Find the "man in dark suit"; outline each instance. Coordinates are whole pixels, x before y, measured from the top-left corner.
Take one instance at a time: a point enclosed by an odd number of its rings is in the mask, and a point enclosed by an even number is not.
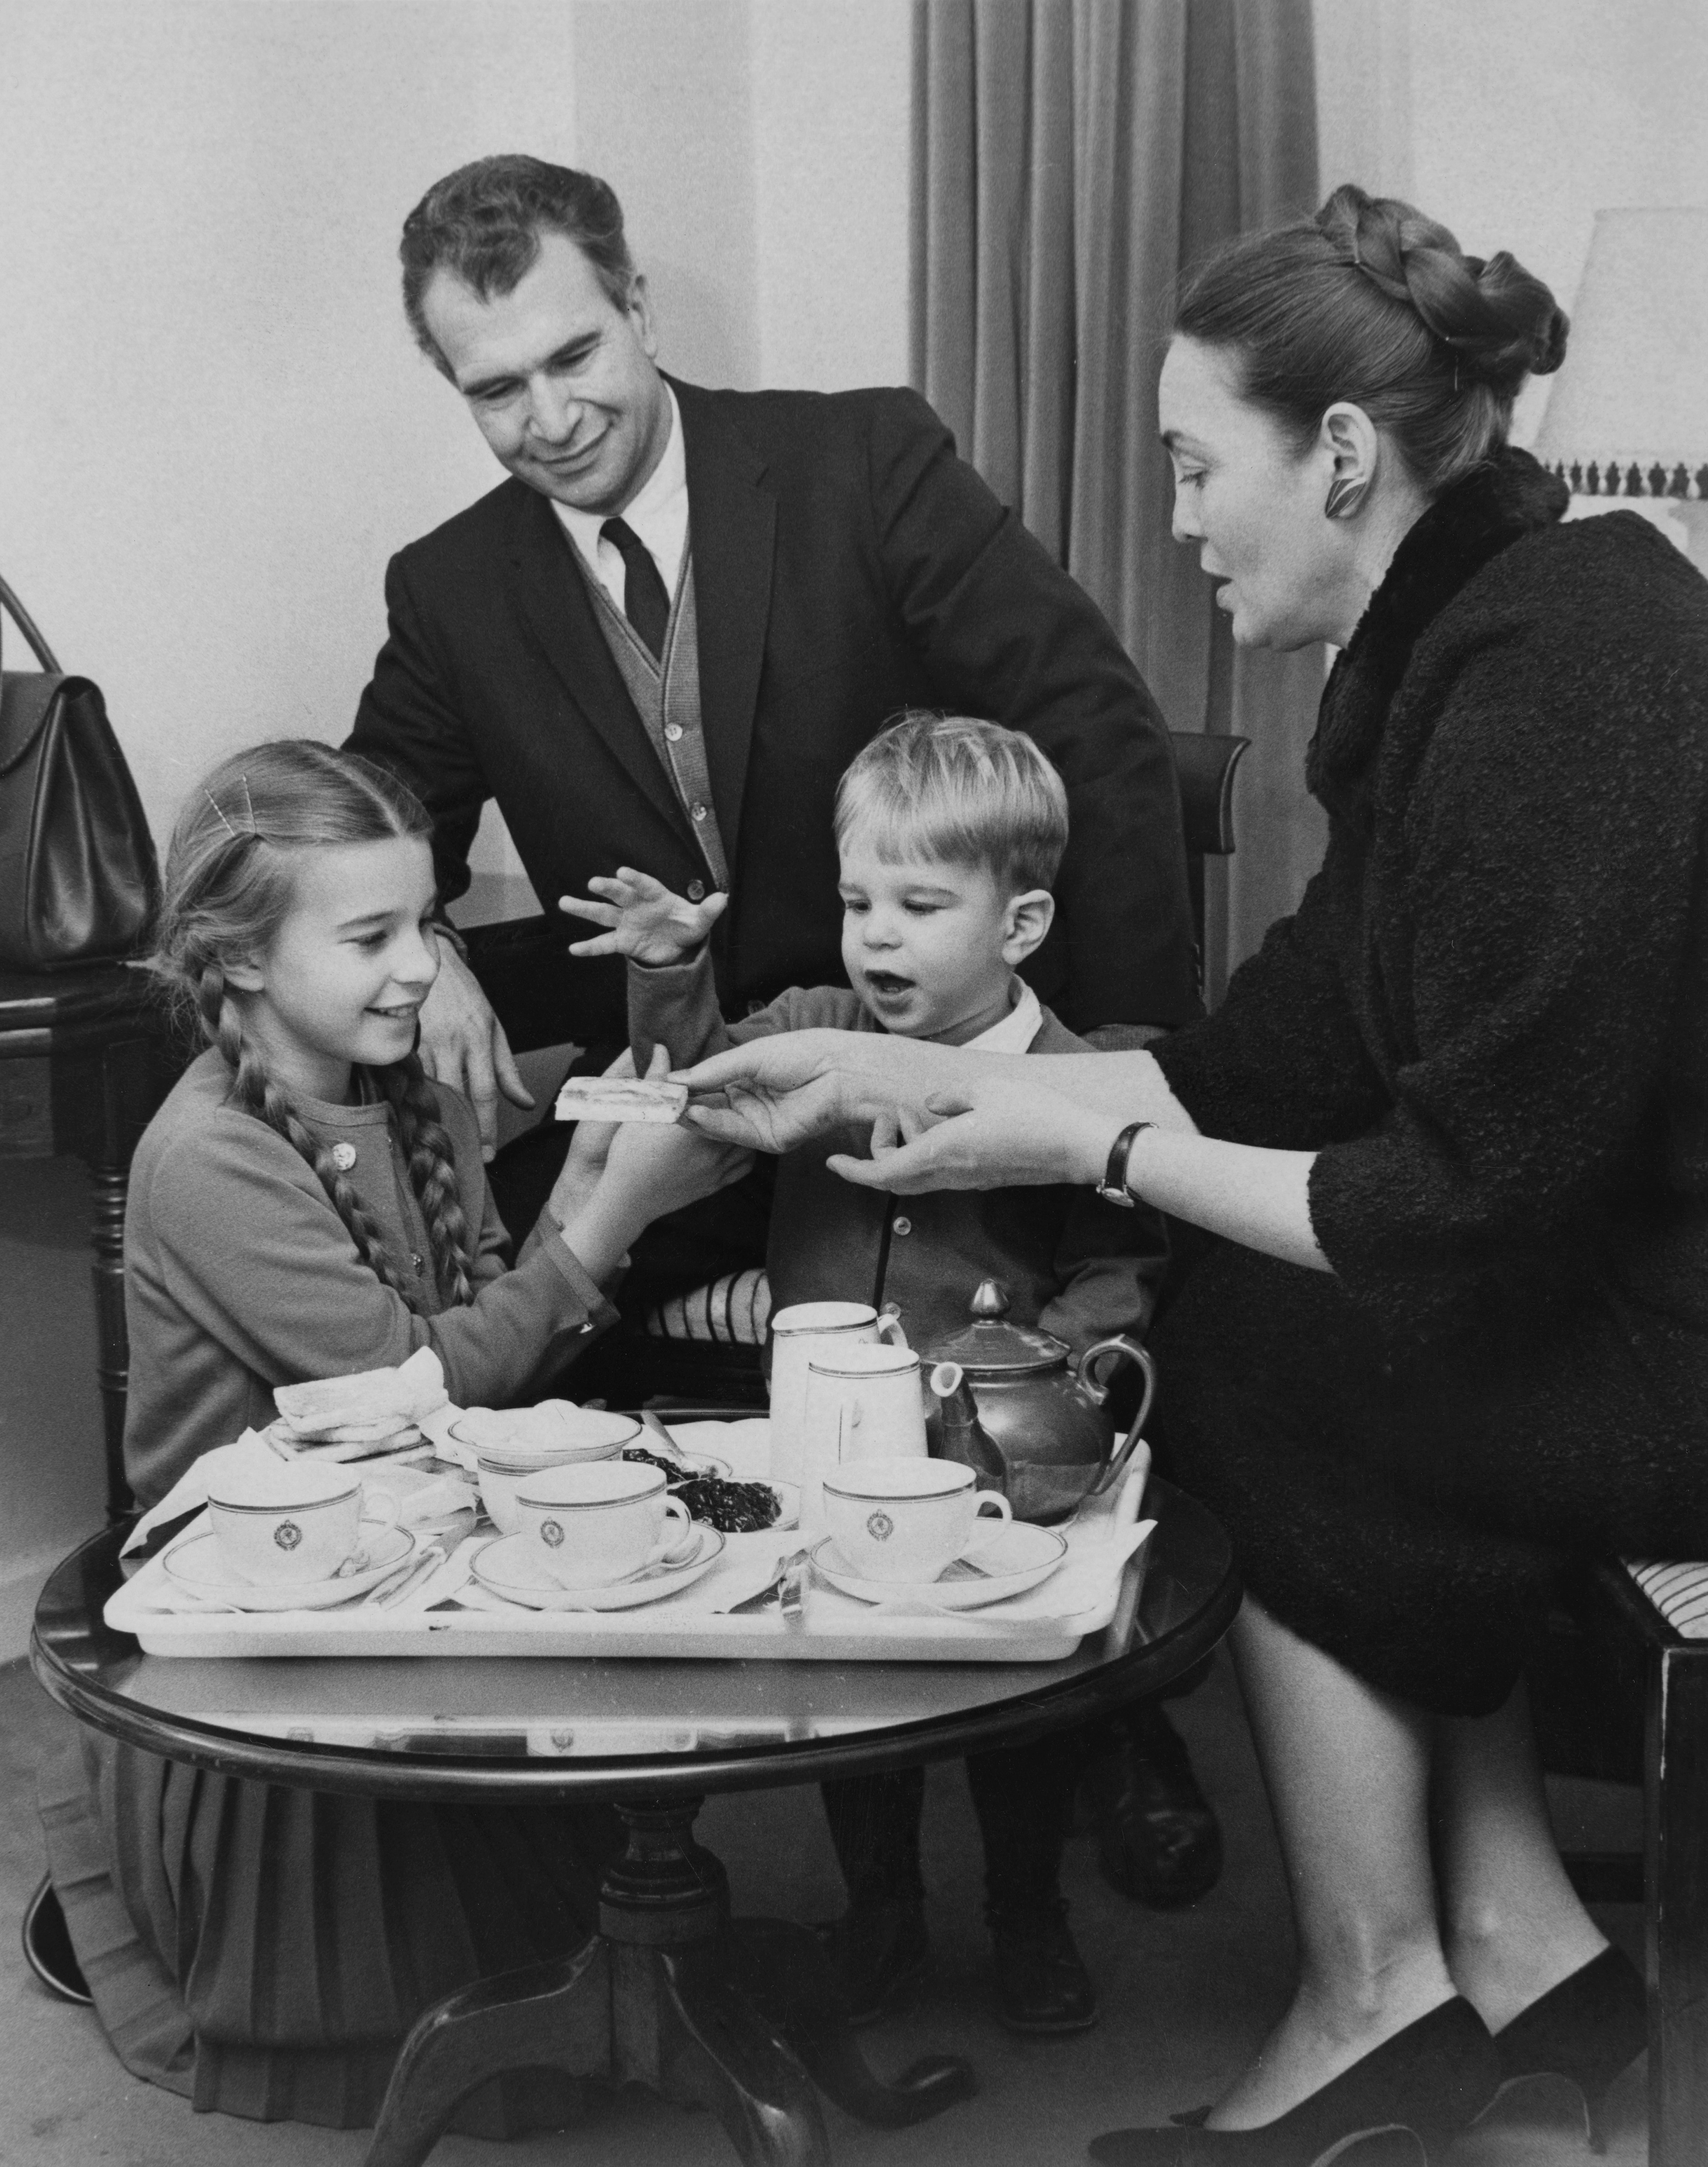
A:
[[[511,479],[394,559],[386,578],[390,627],[349,744],[405,774],[433,813],[443,898],[467,887],[467,854],[485,798],[496,796],[533,885],[546,905],[629,862],[687,895],[729,889],[713,952],[724,1004],[739,1013],[794,984],[841,978],[832,797],[841,770],[898,710],[920,706],[972,713],[1028,731],[1064,775],[1073,822],[1054,932],[1026,974],[1070,1027],[1180,1022],[1197,1011],[1176,785],[1166,731],[1141,679],[1096,608],[963,461],[931,408],[909,390],[821,394],[708,391],[661,375],[646,284],[629,264],[615,197],[593,177],[510,156],[461,170],[431,190],[405,226],[406,305],[422,347],[460,393]],[[432,1072],[468,1089],[491,1136],[495,1082],[525,1101],[500,1032],[461,962],[450,953],[423,1017],[423,1056]],[[611,962],[555,962],[566,998],[563,1036],[613,1052],[624,1042],[623,973]]]
[[[711,946],[723,1007],[738,1015],[786,988],[841,980],[833,794],[842,768],[899,710],[925,706],[982,716],[1030,733],[1064,775],[1072,822],[1052,935],[1026,968],[1038,993],[1072,1028],[1180,1023],[1198,1012],[1177,789],[1167,732],[1140,677],[1096,607],[963,461],[932,410],[910,390],[746,394],[703,389],[661,374],[650,297],[629,256],[616,197],[593,177],[512,156],[481,161],[438,183],[405,222],[405,307],[422,350],[459,391],[509,478],[490,495],[395,556],[386,575],[390,629],[348,745],[400,772],[432,812],[443,898],[461,894],[482,804],[495,797],[545,906],[629,864],[691,898],[729,893]],[[1217,1831],[1186,1775],[1164,1783],[1154,1754],[1136,1743],[1123,1759],[1126,1836],[1153,1901],[1186,1901],[1216,1878]],[[422,1056],[431,1073],[469,1093],[491,1143],[497,1093],[531,1104],[491,1008],[448,937],[439,979],[422,1012]],[[762,1184],[743,1183],[679,1218],[676,1250],[655,1243],[645,1294],[763,1258]],[[561,990],[560,1035],[608,1057],[627,1041],[622,964],[568,958],[566,926],[541,944],[539,972]],[[530,1221],[563,1150],[549,1124],[521,1142],[535,1179],[493,1181],[512,1225]]]

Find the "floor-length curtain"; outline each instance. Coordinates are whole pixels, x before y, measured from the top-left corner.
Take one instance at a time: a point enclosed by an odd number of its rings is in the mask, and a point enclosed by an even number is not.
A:
[[[1233,649],[1194,551],[1170,541],[1171,484],[1156,432],[1155,392],[1171,297],[1181,269],[1228,234],[1309,211],[1318,190],[1310,0],[916,0],[913,379],[954,430],[964,453],[1106,612],[1175,729],[1243,731],[1254,740],[1240,773],[1238,852],[1224,882],[1212,878],[1206,972],[1212,999],[1273,918],[1292,909],[1323,845],[1320,816],[1302,790],[1302,762],[1323,678],[1320,649],[1285,657]]]

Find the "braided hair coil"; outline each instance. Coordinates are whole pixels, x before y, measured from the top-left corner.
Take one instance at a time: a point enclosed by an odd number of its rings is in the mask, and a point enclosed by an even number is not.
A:
[[[1487,260],[1465,253],[1450,230],[1395,199],[1375,200],[1350,183],[1336,189],[1316,216],[1318,228],[1344,252],[1344,259],[1390,299],[1409,308],[1456,357],[1456,366],[1466,380],[1484,383],[1504,396],[1514,394],[1526,374],[1551,373],[1564,358],[1568,321],[1546,287],[1503,250]]]

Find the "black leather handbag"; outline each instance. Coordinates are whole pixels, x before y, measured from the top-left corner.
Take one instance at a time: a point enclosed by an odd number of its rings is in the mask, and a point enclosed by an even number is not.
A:
[[[132,955],[146,935],[160,895],[159,866],[144,811],[97,686],[88,679],[64,674],[33,623],[4,580],[0,580],[0,605],[13,617],[40,665],[39,671],[0,671],[0,969],[49,971]]]

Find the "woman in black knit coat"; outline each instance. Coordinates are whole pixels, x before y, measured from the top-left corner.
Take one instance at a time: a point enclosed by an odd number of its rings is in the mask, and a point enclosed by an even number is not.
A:
[[[1338,646],[1308,772],[1331,822],[1328,856],[1298,909],[1235,976],[1219,1013],[1143,1054],[1090,1055],[973,1068],[936,1048],[799,1036],[708,1065],[735,1110],[703,1125],[776,1145],[834,1116],[872,1115],[875,1161],[831,1163],[886,1190],[1104,1179],[1209,1232],[1154,1336],[1172,1467],[1228,1525],[1249,1592],[1233,1643],[1290,1873],[1302,1957],[1297,1998],[1249,2069],[1189,2126],[1100,2138],[1100,2159],[1189,2167],[1315,2161],[1355,2130],[1400,2123],[1443,2143],[1514,2080],[1551,2071],[1576,2080],[1590,2106],[1644,2042],[1642,1982],[1583,1911],[1554,1849],[1520,1678],[1554,1587],[1574,1558],[1708,1552],[1708,585],[1656,529],[1628,512],[1561,524],[1567,491],[1505,439],[1519,384],[1562,358],[1567,326],[1546,289],[1504,254],[1481,262],[1411,208],[1343,188],[1313,221],[1232,243],[1188,287],[1161,380],[1161,427],[1175,468],[1175,536],[1196,544],[1242,644]]]

